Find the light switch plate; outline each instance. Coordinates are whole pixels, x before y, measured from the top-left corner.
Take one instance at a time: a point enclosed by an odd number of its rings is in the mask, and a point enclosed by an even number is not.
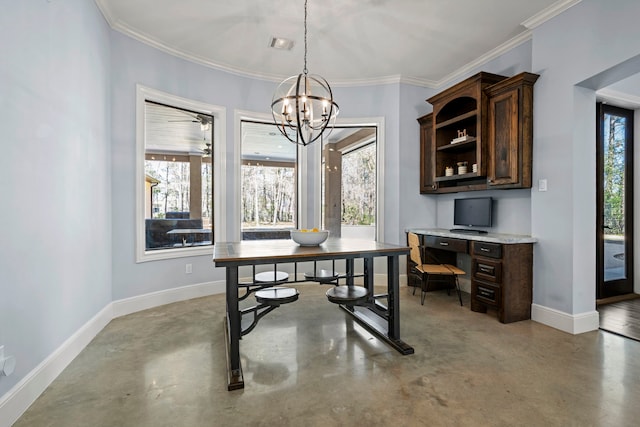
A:
[[[538,191],[543,192],[543,191],[547,191],[547,179],[540,179],[538,182]]]

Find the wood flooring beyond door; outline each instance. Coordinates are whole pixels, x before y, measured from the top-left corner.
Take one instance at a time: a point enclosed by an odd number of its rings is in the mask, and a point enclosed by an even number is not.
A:
[[[631,299],[609,303],[608,304],[598,305],[597,310],[600,315],[600,329],[609,332],[624,336],[640,342],[640,298],[636,297],[635,299]]]

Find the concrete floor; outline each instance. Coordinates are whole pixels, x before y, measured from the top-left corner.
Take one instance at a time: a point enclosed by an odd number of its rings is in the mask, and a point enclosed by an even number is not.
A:
[[[531,321],[501,325],[492,314],[471,313],[467,297],[464,308],[459,306],[456,295],[440,291],[429,293],[424,306],[404,287],[401,293],[402,339],[415,348],[415,354],[404,357],[367,332],[323,296],[328,287],[315,284],[301,284],[299,301],[279,308],[261,320],[256,329],[240,341],[246,387],[229,393],[227,389],[223,331],[224,295],[219,295],[181,302],[114,319],[69,366],[19,420],[14,427],[39,426],[358,426],[636,426],[640,417],[640,343],[600,331],[573,336]]]

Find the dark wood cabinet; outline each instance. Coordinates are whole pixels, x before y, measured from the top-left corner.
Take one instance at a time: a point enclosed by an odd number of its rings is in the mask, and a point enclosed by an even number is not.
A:
[[[531,179],[533,124],[533,86],[539,76],[531,73],[522,73],[486,88],[486,92],[489,98],[488,121],[488,160],[487,181],[488,187],[499,188],[530,188],[532,184]]]
[[[532,244],[528,243],[516,244],[499,244],[474,241],[471,244],[472,269],[471,274],[471,311],[486,312],[488,308],[496,309],[499,322],[508,323],[531,318],[532,290],[532,273],[533,251]]]
[[[425,194],[436,192],[438,187],[434,180],[435,174],[435,157],[431,154],[434,152],[433,123],[432,114],[430,113],[417,119],[420,125],[420,193]]]
[[[491,188],[520,188],[531,187],[531,159],[533,86],[538,76],[530,73],[522,73],[511,78],[485,72],[481,72],[428,99],[433,106],[433,113],[419,118],[421,156],[420,193],[445,193],[480,190]],[[427,122],[430,116],[432,121],[430,130]],[[460,166],[466,166],[466,170],[459,170]],[[453,173],[446,173],[450,167]]]

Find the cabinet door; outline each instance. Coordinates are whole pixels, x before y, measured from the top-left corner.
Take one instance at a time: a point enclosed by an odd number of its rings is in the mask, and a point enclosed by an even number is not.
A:
[[[437,192],[438,187],[435,181],[435,150],[433,132],[433,128],[432,113],[418,119],[420,126],[420,193],[430,193]]]
[[[519,89],[514,89],[489,98],[489,136],[488,140],[489,152],[489,161],[487,175],[488,184],[492,186],[511,185],[520,183],[521,177],[519,154],[520,150],[519,119],[518,115],[519,97]]]

